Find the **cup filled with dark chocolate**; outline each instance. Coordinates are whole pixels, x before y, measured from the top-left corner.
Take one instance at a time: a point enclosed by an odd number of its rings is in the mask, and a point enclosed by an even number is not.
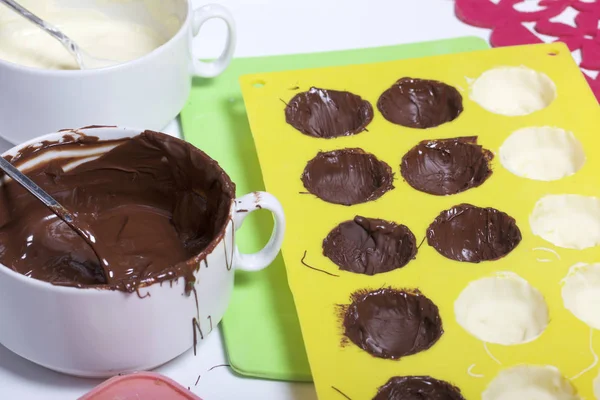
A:
[[[106,377],[121,372],[154,368],[199,345],[220,321],[228,305],[236,269],[255,271],[268,266],[280,251],[285,225],[283,211],[278,201],[269,193],[257,192],[236,198],[234,184],[216,161],[189,143],[158,132],[112,127],[90,127],[46,135],[10,149],[3,156],[63,205],[74,217],[74,223],[86,232],[92,246],[15,181],[3,175],[0,181],[0,336],[0,343],[26,359],[60,372],[79,376]],[[275,223],[271,238],[263,249],[253,254],[240,254],[235,243],[235,234],[248,214],[261,208],[273,212]]]

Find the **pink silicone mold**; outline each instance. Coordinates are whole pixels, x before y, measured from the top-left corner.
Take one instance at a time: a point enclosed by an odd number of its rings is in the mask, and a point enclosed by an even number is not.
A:
[[[137,400],[141,399],[146,400],[203,400],[191,392],[171,379],[156,373],[146,372],[139,372],[111,378],[104,382],[82,397],[78,400]]]

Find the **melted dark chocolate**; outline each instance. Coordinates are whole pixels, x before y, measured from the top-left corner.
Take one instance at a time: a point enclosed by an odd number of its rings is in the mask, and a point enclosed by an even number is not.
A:
[[[493,208],[482,208],[468,204],[461,204],[442,212],[431,224],[427,230],[427,238],[428,244],[436,249],[441,255],[452,260],[475,263],[502,258],[512,251],[521,241],[521,233],[514,219],[505,213]]]
[[[343,222],[333,229],[323,241],[323,253],[343,270],[369,275],[387,272],[405,266],[410,260],[414,259],[417,252],[416,238],[408,227],[384,220],[356,216],[354,220]]]
[[[462,96],[455,88],[439,81],[418,79],[405,77],[399,80],[381,95],[377,105],[384,118],[393,123],[407,127],[424,129],[434,127],[453,120],[463,111]]]
[[[94,137],[66,135],[64,142],[46,142],[40,147],[25,148],[10,161],[19,166],[36,156],[49,151],[59,152],[48,162],[26,171],[27,175],[75,215],[77,223],[89,227],[109,274],[105,277],[91,248],[74,231],[12,179],[0,188],[0,263],[22,274],[58,285],[82,287],[101,287],[131,292],[153,283],[185,277],[187,291],[194,280],[194,271],[223,234],[229,221],[229,211],[234,199],[235,187],[218,164],[201,151],[178,139],[159,133],[147,131],[133,138],[113,141],[99,141]],[[60,152],[70,150],[97,149],[108,145],[117,146],[98,158],[65,171],[65,165],[82,158],[60,158]]]
[[[445,381],[435,379],[428,376],[399,376],[389,379],[387,383],[379,388],[377,395],[372,400],[465,400],[458,388]]]
[[[426,350],[436,343],[443,333],[442,322],[436,305],[430,300],[418,291],[410,292],[391,289],[380,289],[372,292],[359,291],[352,296],[353,301],[346,310],[343,322],[345,330],[345,336],[362,349],[374,356],[389,359],[397,359]]]
[[[358,148],[345,149],[326,152],[319,152],[313,159],[309,161],[301,177],[304,187],[311,193],[325,201],[348,206],[378,199],[385,193],[393,188],[393,175],[391,167],[384,162],[379,160],[373,155]]]
[[[313,87],[307,92],[299,93],[292,98],[285,108],[286,121],[295,128],[306,135],[315,137],[328,139],[343,136],[348,136],[364,131],[366,127],[373,119],[373,108],[369,102],[354,94],[344,91],[326,90]]]
[[[492,173],[489,162],[493,157],[493,153],[477,145],[477,137],[460,137],[448,139],[426,140],[421,142],[404,155],[401,165],[401,174],[408,184],[417,190],[434,195],[449,195],[459,193],[474,187],[480,186]]]

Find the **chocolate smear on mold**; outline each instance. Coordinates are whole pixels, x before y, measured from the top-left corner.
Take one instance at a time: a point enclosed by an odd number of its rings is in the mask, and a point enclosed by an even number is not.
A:
[[[302,263],[301,264],[310,269],[316,271],[326,274],[333,277],[338,277],[340,276],[329,272],[312,266],[305,261],[307,255],[307,251],[305,249],[303,256],[300,261]]]
[[[415,258],[417,252],[416,239],[408,227],[384,220],[357,216],[352,220],[343,222],[334,228],[323,241],[323,254],[343,270],[368,275],[373,275],[390,271],[404,266],[411,260]]]
[[[463,110],[462,97],[457,89],[442,82],[405,77],[400,79],[395,83],[380,96],[377,105],[384,118],[393,123],[407,127],[424,129],[434,127],[451,121],[457,118]]]
[[[178,139],[156,132],[146,131],[135,137],[103,142],[96,137],[79,134],[67,135],[60,141],[49,141],[23,149],[10,161],[18,167],[39,155],[52,152],[52,159],[25,171],[27,175],[75,215],[77,221],[89,226],[108,271],[109,275],[89,273],[100,267],[94,253],[81,238],[41,203],[14,181],[8,179],[0,188],[0,262],[9,268],[29,277],[64,286],[103,288],[131,292],[158,282],[186,279],[185,291],[189,294],[195,281],[194,273],[223,236],[230,221],[229,212],[235,197],[235,186],[217,163],[201,151]],[[101,154],[98,158],[73,166],[90,155],[74,157],[66,152],[79,150],[96,151]],[[232,258],[228,253],[227,268],[231,266]],[[233,248],[228,242],[226,252],[231,253]],[[107,146],[113,149],[102,153]]]
[[[386,384],[380,387],[376,395],[372,400],[465,400],[458,388],[445,381],[440,380],[427,376],[399,376],[390,378]]]
[[[379,160],[373,155],[359,148],[347,148],[344,149],[318,153],[313,159],[308,162],[301,177],[304,186],[309,192],[323,200],[334,204],[347,205],[347,206],[375,200],[393,188],[393,173],[391,167],[384,162]]]
[[[492,173],[489,163],[493,158],[493,154],[477,144],[477,137],[457,137],[459,138],[428,140],[422,141],[405,154],[401,163],[401,174],[408,184],[415,189],[429,194],[442,196],[456,194],[481,185],[487,180]]]
[[[510,253],[522,241],[521,233],[514,218],[505,213],[493,208],[483,208],[468,204],[460,204],[440,213],[427,229],[427,242],[446,258],[458,261],[476,263],[499,259]]]
[[[352,400],[351,398],[339,389],[337,387],[331,386],[331,388],[342,396],[346,399],[348,400]]]
[[[388,359],[399,359],[428,349],[436,343],[443,333],[442,322],[437,306],[428,298],[416,290],[412,291],[385,288],[372,291],[358,291],[351,296],[352,304],[342,307],[344,335],[357,346],[376,357]]]
[[[328,90],[312,87],[309,91],[296,94],[286,105],[285,114],[287,123],[306,135],[314,137],[327,139],[352,135],[364,131],[373,118],[373,109],[370,103],[359,96],[345,91]]]

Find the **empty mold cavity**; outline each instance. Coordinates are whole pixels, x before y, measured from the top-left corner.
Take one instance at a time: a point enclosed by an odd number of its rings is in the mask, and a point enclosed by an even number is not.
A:
[[[482,400],[515,400],[519,399],[538,400],[580,400],[580,398],[571,384],[560,372],[556,367],[549,366],[519,365],[502,371],[493,379],[482,394]]]
[[[570,269],[568,274],[563,281],[562,292],[562,297],[565,308],[569,310],[573,315],[594,329],[600,329],[600,314],[598,311],[600,308],[600,263],[592,264],[577,264]]]
[[[475,337],[485,342],[506,345],[515,345],[532,341],[542,334],[548,323],[549,319],[547,306],[541,293],[533,287],[524,279],[513,273],[503,273],[496,276],[484,278],[470,282],[455,301],[454,308],[457,322],[468,332]]]
[[[529,127],[520,129],[512,133],[503,143],[499,151],[501,164],[510,172],[520,177],[542,181],[554,181],[574,174],[585,164],[585,155],[583,147],[573,134],[560,128],[546,126],[544,127]]]
[[[527,115],[548,107],[556,97],[556,86],[548,76],[526,67],[499,67],[486,71],[471,84],[470,98],[485,109],[493,113],[508,116],[518,116]]]
[[[580,250],[600,245],[600,198],[571,194],[557,194],[542,197],[535,205],[529,219],[531,229],[534,234],[559,247]]]

